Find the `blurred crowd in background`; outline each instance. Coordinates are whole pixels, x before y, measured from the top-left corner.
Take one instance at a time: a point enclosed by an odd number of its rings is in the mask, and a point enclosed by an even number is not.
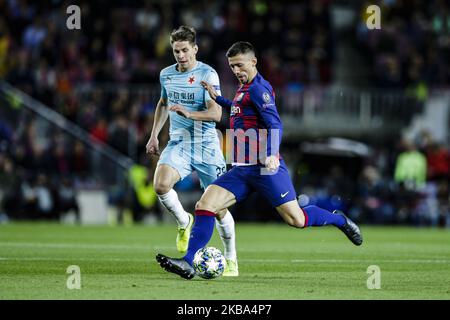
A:
[[[151,130],[157,100],[151,91],[132,89],[141,86],[158,86],[160,69],[174,63],[168,36],[173,29],[183,24],[196,27],[199,50],[197,58],[213,66],[219,73],[222,85],[236,85],[224,54],[232,42],[250,39],[257,49],[259,71],[270,81],[276,91],[297,90],[310,86],[326,86],[333,83],[336,41],[331,25],[330,0],[280,2],[259,0],[245,1],[77,1],[82,13],[81,30],[73,31],[66,29],[67,8],[73,2],[53,0],[42,1],[0,0],[0,77],[86,130],[94,142],[107,144],[136,162],[137,167],[130,169],[132,197],[121,191],[112,193],[109,200],[122,209],[131,208],[141,218],[146,209],[156,211],[160,215],[151,185],[156,159],[145,158],[145,146]],[[283,145],[282,150],[303,204],[315,202],[325,207],[346,209],[356,220],[371,223],[407,223],[419,225],[450,225],[449,193],[450,163],[449,149],[425,132],[414,141],[405,141],[395,136],[389,144],[373,145],[373,157],[357,160],[357,165],[349,164],[356,159],[340,159],[323,156],[321,162],[302,153],[297,145]],[[89,186],[92,170],[87,147],[54,128],[44,139],[37,131],[35,118],[27,117],[17,124],[2,111],[0,115],[0,186],[5,192],[0,210],[14,218],[47,217],[55,219],[68,210],[79,211],[75,196],[78,188]],[[378,1],[383,13],[383,30],[369,32],[365,26],[364,2],[360,4],[361,18],[354,26],[354,44],[365,56],[371,67],[368,79],[373,87],[401,89],[422,101],[426,99],[430,87],[447,87],[450,80],[450,11],[447,1]],[[264,203],[250,200],[235,207],[236,219],[280,219]],[[177,186],[181,190],[200,190],[195,174]],[[120,90],[106,90],[104,84],[123,84]],[[227,127],[226,119],[217,126],[222,130]],[[279,105],[279,112],[283,114],[283,105]],[[166,144],[162,134],[161,145]]]
[[[406,89],[408,94],[422,100],[426,99],[430,87],[447,87],[450,82],[450,63],[448,58],[450,54],[450,3],[444,0],[422,1],[387,0],[383,1],[365,2],[362,6],[362,19],[357,28],[356,36],[358,48],[364,53],[371,66],[372,80],[375,86],[387,89]],[[382,14],[382,29],[378,32],[370,32],[365,23],[365,19],[368,15],[364,10],[371,4],[379,4]]]
[[[360,221],[376,224],[406,224],[420,226],[450,226],[449,180],[450,176],[450,153],[448,147],[437,141],[428,130],[423,130],[414,140],[398,139],[394,145],[373,146],[369,156],[358,158],[317,155],[311,156],[303,155],[292,169],[298,172],[292,176],[296,177],[296,189],[300,191],[299,202],[304,205],[314,203],[331,210],[339,208],[348,212],[350,216]]]

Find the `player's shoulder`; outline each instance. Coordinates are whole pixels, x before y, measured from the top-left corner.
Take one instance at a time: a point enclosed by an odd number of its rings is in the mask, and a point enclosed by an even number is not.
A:
[[[273,89],[270,83],[270,82],[263,78],[261,74],[259,72],[255,77],[249,89],[250,91],[250,93],[256,93],[268,91],[270,93],[274,92],[273,91]]]
[[[217,74],[216,70],[211,66],[207,64],[200,61],[198,63],[198,69],[203,72],[205,76],[211,74],[211,73],[216,74]]]
[[[171,65],[165,68],[160,71],[160,76],[163,76],[172,74],[176,72],[176,64],[172,64],[174,65]]]

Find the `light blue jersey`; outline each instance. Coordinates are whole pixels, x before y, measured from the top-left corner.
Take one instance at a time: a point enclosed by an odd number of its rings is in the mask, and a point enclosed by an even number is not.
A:
[[[207,90],[202,87],[201,81],[205,81],[213,85],[220,96],[220,84],[218,74],[213,68],[208,65],[198,61],[196,66],[191,70],[187,72],[179,72],[176,68],[177,64],[172,65],[162,70],[160,74],[161,92],[161,97],[167,99],[169,107],[176,104],[182,105],[189,111],[203,111],[207,110],[206,104],[211,98]],[[185,134],[186,129],[192,136],[196,138],[203,136],[203,139],[209,139],[213,140],[217,137],[215,121],[201,122],[197,121],[197,125],[194,125],[194,120],[184,118],[175,112],[169,111],[170,123],[170,140],[179,140],[179,136]]]
[[[170,125],[169,131],[170,139],[166,147],[161,154],[158,164],[166,164],[177,170],[182,180],[195,169],[198,174],[202,188],[206,188],[210,184],[219,176],[226,171],[226,166],[216,129],[215,121],[195,121],[182,116],[173,111],[169,111]],[[220,84],[217,72],[210,66],[198,61],[196,66],[188,72],[180,72],[176,69],[177,63],[162,70],[160,74],[161,92],[161,97],[167,100],[168,107],[178,104],[183,105],[188,111],[203,111],[207,110],[206,102],[212,99],[207,91],[201,86],[201,81],[205,81],[211,84],[220,95]]]

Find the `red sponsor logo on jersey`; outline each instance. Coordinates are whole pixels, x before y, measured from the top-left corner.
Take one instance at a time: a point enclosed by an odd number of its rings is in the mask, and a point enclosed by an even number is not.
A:
[[[193,84],[195,82],[195,78],[193,75],[191,78],[190,76],[188,80],[189,84]]]

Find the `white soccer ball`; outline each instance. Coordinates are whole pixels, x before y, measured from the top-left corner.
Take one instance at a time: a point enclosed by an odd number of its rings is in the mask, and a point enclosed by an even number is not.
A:
[[[226,261],[220,250],[214,247],[205,247],[198,250],[194,256],[193,265],[195,271],[197,275],[203,278],[207,279],[211,279],[216,278],[222,275],[224,271],[226,265]]]

